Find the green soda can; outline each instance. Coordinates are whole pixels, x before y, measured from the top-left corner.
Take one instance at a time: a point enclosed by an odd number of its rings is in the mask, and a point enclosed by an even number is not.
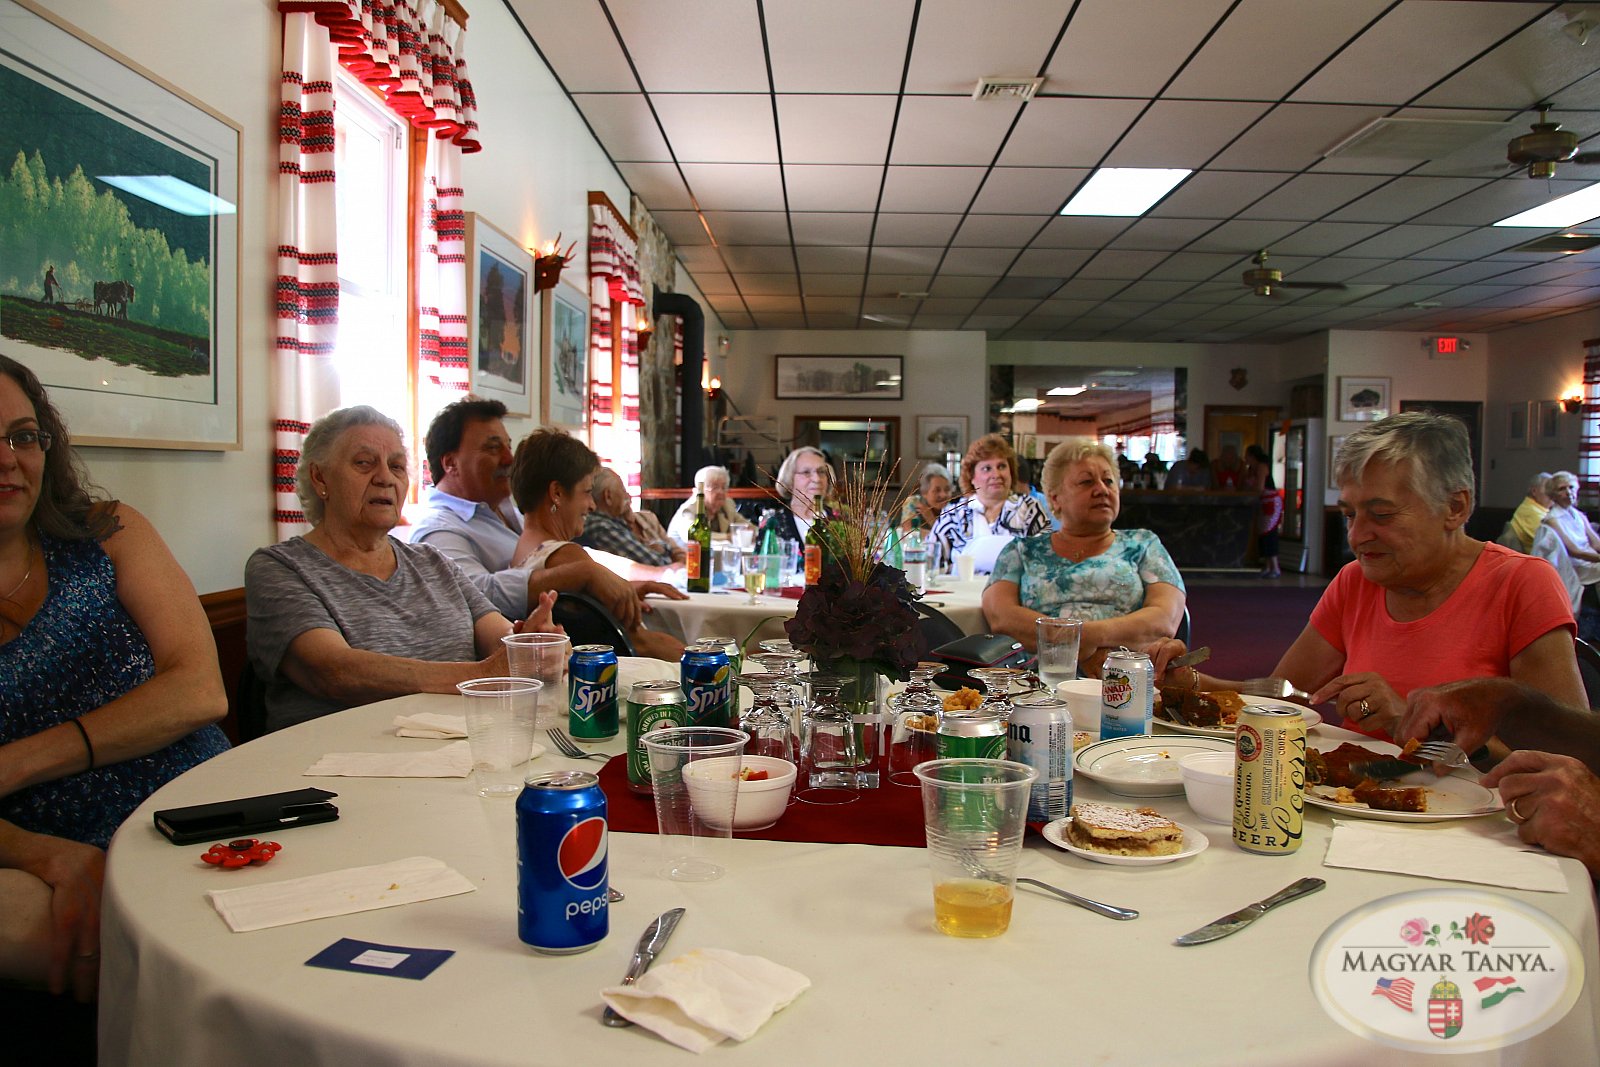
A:
[[[671,680],[649,680],[636,683],[625,702],[626,712],[626,763],[629,787],[635,793],[651,795],[653,791],[648,754],[642,740],[650,732],[689,725],[687,706],[684,691],[680,684]]]
[[[727,636],[700,637],[696,644],[714,644],[722,647],[727,652],[732,679],[736,679],[743,674],[743,658],[741,646],[735,638]],[[736,727],[741,716],[742,702],[742,688],[735,683],[730,692],[731,708],[729,725]]]
[[[600,644],[576,645],[569,661],[569,733],[578,741],[598,741],[614,737],[619,730],[617,680],[618,660],[613,646]]]
[[[936,737],[936,752],[939,759],[957,758],[1006,759],[1007,737],[1005,724],[999,713],[981,708],[968,710],[948,710],[940,713]]]

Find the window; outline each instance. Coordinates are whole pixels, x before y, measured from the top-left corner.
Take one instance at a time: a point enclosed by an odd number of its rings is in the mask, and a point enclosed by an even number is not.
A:
[[[338,377],[340,405],[370,404],[409,429],[413,426],[414,395],[407,359],[409,313],[407,308],[408,128],[367,89],[341,69],[335,79],[335,112],[338,275],[340,284],[339,333],[333,360]]]

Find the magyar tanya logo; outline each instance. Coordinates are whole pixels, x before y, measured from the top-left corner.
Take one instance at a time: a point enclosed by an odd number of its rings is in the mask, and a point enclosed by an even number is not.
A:
[[[1353,910],[1330,927],[1312,951],[1310,981],[1320,1003],[1332,1018],[1354,1033],[1393,1047],[1432,1053],[1469,1053],[1506,1047],[1538,1034],[1563,1018],[1579,997],[1584,981],[1582,953],[1571,935],[1545,912],[1518,900],[1486,891],[1463,889],[1413,892],[1384,898]]]

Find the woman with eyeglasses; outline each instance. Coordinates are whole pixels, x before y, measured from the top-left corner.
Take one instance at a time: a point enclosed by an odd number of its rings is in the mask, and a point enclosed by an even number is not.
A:
[[[0,355],[0,979],[93,999],[98,982],[100,893],[107,845],[114,831],[144,799],[172,778],[229,747],[216,723],[227,709],[212,632],[189,579],[147,520],[126,504],[92,496],[63,424],[33,372]]]
[[[784,458],[775,478],[775,490],[788,507],[772,509],[763,515],[761,530],[773,529],[779,538],[803,543],[811,527],[817,520],[829,517],[831,509],[829,495],[834,483],[833,470],[827,456],[820,450],[811,446],[800,446]]]

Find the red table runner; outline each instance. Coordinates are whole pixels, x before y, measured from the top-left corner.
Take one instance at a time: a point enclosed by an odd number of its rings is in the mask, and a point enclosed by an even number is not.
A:
[[[913,847],[925,847],[920,788],[907,788],[886,783],[876,790],[861,790],[857,802],[839,805],[791,804],[782,818],[772,827],[756,831],[735,831],[736,838],[822,843],[851,843]],[[628,786],[625,755],[613,756],[599,772],[600,784],[608,799],[608,824],[611,831],[656,834],[658,830],[653,798],[636,794]]]

